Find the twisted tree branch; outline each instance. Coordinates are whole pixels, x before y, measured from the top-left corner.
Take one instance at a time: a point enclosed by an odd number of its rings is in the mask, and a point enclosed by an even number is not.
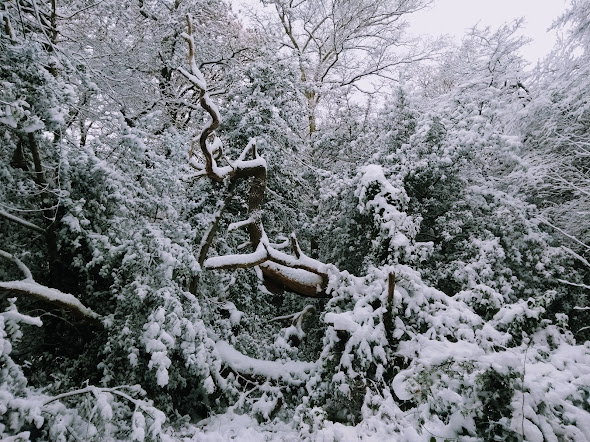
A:
[[[215,153],[221,151],[221,141],[214,136],[221,120],[219,111],[209,95],[206,81],[195,60],[195,46],[191,18],[187,15],[187,32],[182,34],[188,45],[188,62],[190,72],[179,66],[178,71],[199,90],[200,106],[211,116],[211,121],[201,132],[199,139],[199,146],[205,161],[204,165],[195,164],[194,153],[194,143],[189,152],[189,163],[213,181],[220,182],[245,178],[252,178],[248,198],[248,219],[232,227],[246,227],[254,252],[247,254],[232,255],[210,258],[204,261],[204,267],[210,269],[229,269],[259,266],[265,279],[274,285],[305,296],[326,297],[325,290],[328,279],[325,265],[304,255],[294,236],[292,242],[296,257],[288,255],[272,247],[264,231],[260,215],[266,186],[267,176],[266,161],[257,153],[255,139],[249,142],[236,161],[227,160],[228,166],[218,166]],[[246,159],[250,153],[252,158]],[[200,254],[200,260],[205,256]]]

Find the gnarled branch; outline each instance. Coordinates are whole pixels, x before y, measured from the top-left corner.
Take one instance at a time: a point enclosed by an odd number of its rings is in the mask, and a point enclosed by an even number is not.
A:
[[[204,263],[204,267],[210,269],[229,269],[259,266],[265,279],[274,285],[305,296],[324,297],[328,279],[325,265],[304,255],[294,236],[291,241],[296,257],[290,256],[272,247],[264,231],[260,215],[262,203],[266,187],[267,173],[266,161],[257,153],[255,139],[249,142],[235,162],[226,158],[228,166],[219,166],[216,160],[224,155],[216,156],[216,152],[222,152],[221,141],[214,136],[221,120],[218,108],[210,98],[206,81],[195,60],[195,43],[193,37],[191,18],[187,16],[187,32],[182,34],[188,45],[189,52],[188,57],[190,72],[179,66],[178,70],[199,92],[201,107],[211,116],[211,121],[201,132],[199,139],[199,146],[205,161],[205,165],[200,165],[194,159],[194,143],[189,152],[189,161],[193,167],[213,181],[220,182],[228,180],[234,181],[243,178],[252,178],[248,198],[248,220],[234,224],[232,228],[246,227],[250,238],[250,243],[254,249],[253,253],[222,256],[207,259]],[[246,159],[250,153],[252,159]]]

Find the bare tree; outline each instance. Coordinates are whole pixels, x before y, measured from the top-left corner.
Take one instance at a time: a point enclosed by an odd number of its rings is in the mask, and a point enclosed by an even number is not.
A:
[[[281,41],[282,48],[287,49],[297,61],[308,107],[309,129],[311,135],[316,129],[316,116],[318,104],[328,92],[347,87],[358,87],[359,82],[370,77],[390,78],[393,69],[397,66],[428,57],[430,51],[405,36],[406,23],[404,16],[428,6],[430,0],[263,0],[264,5],[275,7],[277,26],[270,27]]]

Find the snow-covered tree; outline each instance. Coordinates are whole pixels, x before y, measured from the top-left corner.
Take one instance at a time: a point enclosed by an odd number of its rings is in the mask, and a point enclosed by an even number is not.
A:
[[[582,242],[554,218],[539,217],[538,193],[529,192],[533,137],[558,119],[536,99],[535,82],[526,82],[516,50],[521,43],[512,24],[495,31],[476,29],[440,63],[428,62],[432,75],[418,81],[405,74],[391,95],[365,105],[354,101],[344,83],[355,84],[354,75],[383,75],[391,58],[366,58],[363,66],[350,64],[351,56],[375,44],[375,32],[388,22],[387,39],[401,37],[401,17],[423,3],[399,2],[392,4],[334,3],[323,22],[302,20],[325,3],[277,4],[281,33],[301,44],[310,32],[307,52],[281,51],[254,32],[244,30],[224,2],[199,0],[100,2],[19,0],[2,3],[0,43],[0,415],[0,438],[8,440],[118,440],[263,439],[332,440],[372,438],[382,440],[588,440],[589,357],[585,320],[586,260],[582,244],[560,246],[550,224]],[[308,158],[309,100],[326,99],[332,85],[335,91],[315,140],[316,158]],[[346,26],[364,26],[370,33],[365,47],[348,52],[343,42],[359,44],[359,34],[346,35]],[[381,23],[363,21],[386,6],[399,7]],[[547,75],[550,97],[572,97]],[[314,78],[320,55],[331,50],[323,76]],[[579,136],[583,135],[583,118],[570,121]],[[571,17],[582,17],[583,4],[574,3]],[[350,20],[344,9],[365,6]],[[557,144],[546,144],[538,153],[548,155]],[[547,115],[533,124],[531,115]],[[386,103],[378,114],[374,102]]]
[[[266,0],[262,3],[274,10],[265,21],[268,35],[280,42],[279,50],[287,52],[297,65],[307,106],[308,130],[311,135],[317,130],[318,106],[321,101],[327,99],[334,93],[339,94],[344,87],[357,86],[360,81],[369,78],[390,77],[393,69],[402,64],[425,57],[429,52],[417,42],[410,44],[404,32],[407,26],[404,16],[425,7],[429,2],[420,0],[380,1],[349,0],[345,1],[315,1],[297,2],[278,0]],[[399,49],[404,46],[412,49],[404,52]]]
[[[566,34],[564,39],[560,40],[553,51],[535,71],[535,92],[522,125],[529,160],[534,172],[524,186],[531,199],[544,210],[544,216],[564,243],[587,258],[590,239],[590,228],[587,219],[590,191],[589,186],[588,159],[590,155],[588,147],[589,140],[588,136],[590,124],[587,98],[589,91],[587,82],[589,58],[588,43],[590,39],[587,2],[573,1],[568,11],[554,25],[563,27]]]

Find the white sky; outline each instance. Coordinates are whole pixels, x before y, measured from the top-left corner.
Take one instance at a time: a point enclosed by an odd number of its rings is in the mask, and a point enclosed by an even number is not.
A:
[[[555,32],[548,33],[547,30],[555,19],[564,12],[569,2],[565,0],[436,0],[431,8],[411,15],[412,32],[416,34],[426,34],[436,36],[443,34],[449,34],[454,36],[459,40],[469,28],[478,23],[482,26],[489,25],[495,28],[504,23],[521,17],[525,18],[523,34],[533,40],[523,51],[523,55],[531,64],[536,64],[537,60],[547,54],[555,42]]]
[[[493,28],[522,17],[525,19],[522,31],[524,35],[532,39],[532,42],[523,49],[522,54],[528,62],[534,65],[550,51],[556,40],[556,31],[546,32],[553,22],[564,12],[569,4],[569,0],[434,0],[433,6],[422,11],[409,15],[408,18],[412,25],[411,32],[418,35],[427,35],[436,36],[447,34],[454,36],[458,43],[468,29],[477,24],[482,26],[489,25]],[[236,11],[261,7],[259,0],[229,0]]]

